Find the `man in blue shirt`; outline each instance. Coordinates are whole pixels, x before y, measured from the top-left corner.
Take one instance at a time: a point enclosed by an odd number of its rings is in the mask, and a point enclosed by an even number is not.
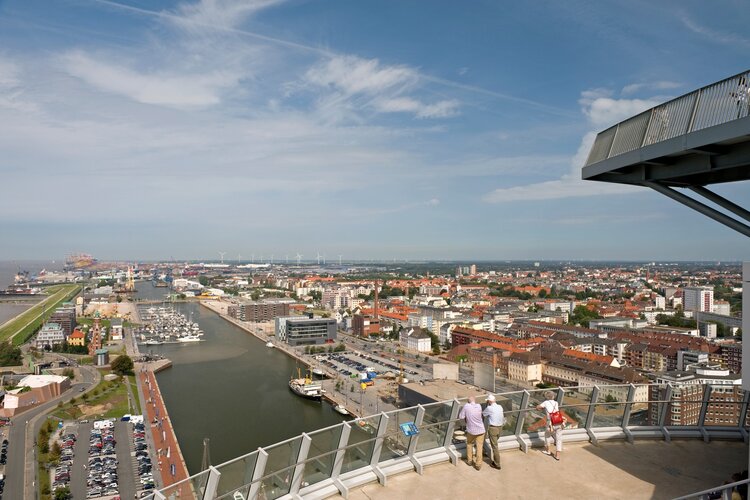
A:
[[[503,408],[496,403],[496,397],[492,394],[487,395],[487,405],[481,414],[488,419],[488,432],[492,454],[492,462],[490,466],[496,469],[501,469],[498,446],[498,439],[505,421]]]

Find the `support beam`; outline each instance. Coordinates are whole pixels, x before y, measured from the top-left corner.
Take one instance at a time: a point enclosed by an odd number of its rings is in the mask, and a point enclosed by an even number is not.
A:
[[[689,189],[701,196],[744,219],[750,222],[750,212],[742,207],[707,189],[700,186],[691,186]]]
[[[750,226],[736,220],[713,208],[708,206],[703,203],[663,185],[650,181],[645,181],[644,185],[692,209],[697,211],[718,222],[746,236],[750,237]]]

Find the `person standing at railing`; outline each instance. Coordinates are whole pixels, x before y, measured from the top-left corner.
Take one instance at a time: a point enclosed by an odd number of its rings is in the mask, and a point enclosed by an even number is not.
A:
[[[492,461],[490,466],[499,470],[501,467],[498,446],[498,439],[505,421],[503,407],[496,403],[496,397],[492,394],[487,395],[487,405],[482,413],[488,420],[488,426],[487,431],[489,438],[492,455]]]
[[[542,452],[547,455],[551,455],[556,460],[560,461],[560,453],[563,448],[562,438],[565,419],[561,414],[558,403],[555,398],[555,392],[551,391],[545,391],[545,400],[535,408],[538,410],[544,410],[546,414],[545,444],[547,449]],[[554,441],[555,447],[554,455],[551,450],[551,445]],[[560,421],[555,421],[558,417]]]
[[[467,461],[468,465],[473,466],[477,470],[481,469],[483,461],[482,457],[485,429],[483,421],[482,408],[476,401],[474,396],[470,396],[467,403],[463,406],[459,414],[459,418],[465,420],[466,424],[466,443]]]

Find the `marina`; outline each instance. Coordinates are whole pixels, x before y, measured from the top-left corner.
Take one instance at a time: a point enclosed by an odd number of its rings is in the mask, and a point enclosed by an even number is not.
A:
[[[167,306],[163,305],[158,307],[152,306],[139,306],[139,315],[143,324],[133,331],[139,344],[150,346],[171,343],[191,343],[203,341],[203,333],[198,324],[174,309],[173,305]]]

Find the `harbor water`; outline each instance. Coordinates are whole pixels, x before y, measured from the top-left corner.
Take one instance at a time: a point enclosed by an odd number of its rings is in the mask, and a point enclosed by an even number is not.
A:
[[[191,474],[200,472],[204,438],[210,438],[210,462],[215,465],[265,446],[314,430],[341,422],[342,418],[329,404],[305,400],[291,393],[288,387],[289,376],[296,375],[297,363],[282,353],[265,347],[263,342],[195,302],[174,304],[175,308],[198,322],[204,333],[204,342],[142,346],[140,351],[163,355],[173,361],[173,366],[156,376],[186,463]],[[138,299],[162,299],[167,289],[153,287],[149,282],[137,283]]]

